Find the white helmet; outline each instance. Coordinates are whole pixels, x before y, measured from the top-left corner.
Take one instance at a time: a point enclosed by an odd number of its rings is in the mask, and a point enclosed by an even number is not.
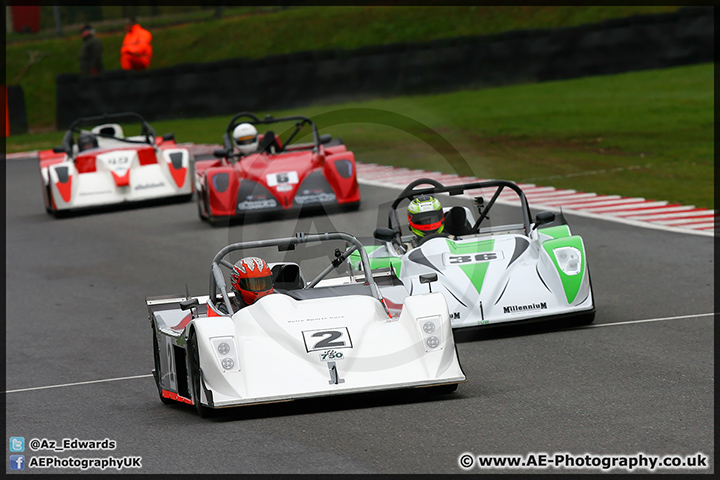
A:
[[[255,152],[258,147],[258,138],[257,129],[252,124],[246,123],[242,123],[235,127],[233,133],[233,137],[239,151],[243,154],[249,154]]]

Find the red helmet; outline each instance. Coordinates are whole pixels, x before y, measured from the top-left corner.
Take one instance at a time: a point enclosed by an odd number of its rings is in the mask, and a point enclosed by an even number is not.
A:
[[[231,283],[234,290],[241,295],[243,300],[248,305],[252,305],[258,298],[273,293],[273,286],[271,270],[267,264],[263,259],[256,257],[247,257],[237,261],[233,267],[231,278]]]

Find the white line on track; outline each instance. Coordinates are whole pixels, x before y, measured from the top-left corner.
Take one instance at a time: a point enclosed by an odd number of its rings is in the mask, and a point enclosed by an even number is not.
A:
[[[146,374],[144,375],[140,375],[107,379],[96,380],[63,384],[47,386],[26,388],[22,389],[9,390],[3,393],[15,393],[29,391],[63,387],[80,385],[89,384],[110,382],[115,381],[132,379],[141,378],[152,377],[152,374]]]
[[[649,319],[639,320],[635,320],[603,324],[591,324],[580,328],[596,328],[612,326],[619,326],[633,324],[653,322],[657,322],[674,320],[694,318],[702,318],[715,315],[715,313],[708,313],[704,314],[697,314],[680,316]]]
[[[632,320],[628,321],[603,324],[589,325],[576,328],[580,329],[596,328],[614,326],[619,326],[642,323],[657,322],[675,320],[697,318],[702,318],[715,315],[715,313],[706,313],[704,314],[698,314],[638,320]],[[139,375],[114,378],[54,385],[10,390],[3,393],[15,393],[64,387],[108,382],[133,379],[152,377],[152,374]]]

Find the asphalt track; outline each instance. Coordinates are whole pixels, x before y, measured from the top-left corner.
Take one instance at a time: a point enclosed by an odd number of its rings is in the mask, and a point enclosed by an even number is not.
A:
[[[291,235],[296,231],[340,230],[367,236],[378,223],[378,204],[392,200],[395,190],[363,185],[361,210],[351,213],[215,228],[199,221],[194,202],[86,215],[57,220],[44,213],[37,164],[31,160],[6,161],[6,436],[61,440],[65,438],[116,440],[117,446],[113,451],[25,452],[26,460],[42,455],[82,458],[142,456],[142,468],[121,473],[485,473],[489,472],[598,473],[599,469],[584,470],[541,468],[465,470],[457,463],[461,454],[526,456],[531,453],[586,455],[692,455],[700,452],[709,457],[709,468],[697,470],[657,470],[664,473],[714,473],[714,423],[713,238],[654,230],[567,214],[573,232],[584,236],[598,310],[594,325],[586,328],[569,328],[558,325],[456,332],[457,348],[468,382],[451,395],[431,396],[419,391],[328,398],[237,409],[215,418],[202,419],[188,406],[166,406],[160,403],[150,373],[152,366],[151,333],[144,301],[145,296],[181,293],[206,294],[211,257],[228,242]],[[519,210],[498,204],[495,219],[513,221]],[[74,473],[79,469],[31,470],[35,472]],[[304,257],[317,252],[299,249],[295,253]]]

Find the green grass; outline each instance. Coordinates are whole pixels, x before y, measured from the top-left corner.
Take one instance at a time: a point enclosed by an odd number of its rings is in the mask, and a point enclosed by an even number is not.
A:
[[[221,20],[209,19],[191,24],[161,28],[162,23],[175,23],[179,16],[148,18],[146,24],[152,27],[154,55],[151,68],[167,67],[183,63],[210,62],[240,57],[253,58],[318,49],[355,49],[363,46],[405,42],[418,42],[451,37],[492,34],[517,29],[541,29],[598,22],[608,19],[633,15],[676,11],[678,6],[605,6],[601,7],[553,6],[515,6],[501,7],[481,6],[425,7],[350,6],[346,7],[293,7],[260,14],[257,10],[228,9]],[[68,29],[64,38],[17,42],[6,45],[6,81],[8,85],[20,84],[24,89],[29,127],[33,129],[53,128],[55,121],[56,76],[61,73],[79,73],[77,54],[82,43],[76,31]],[[98,34],[104,45],[103,61],[106,70],[119,69],[119,52],[124,32],[102,33],[119,27],[116,21],[107,25],[97,24]],[[43,52],[46,56],[30,67],[17,83],[17,78],[27,63],[29,50]],[[187,13],[185,20],[208,18],[212,10]]]
[[[606,194],[616,194],[714,208],[714,64],[698,65],[479,90],[468,90],[438,95],[389,98],[335,105],[321,105],[289,111],[255,112],[261,115],[302,114],[314,118],[323,132],[341,136],[359,161],[525,182]],[[179,142],[219,143],[229,120],[231,115],[203,119],[171,120],[152,123],[159,135],[172,130]],[[61,142],[62,133],[8,137],[8,151],[48,148]]]

